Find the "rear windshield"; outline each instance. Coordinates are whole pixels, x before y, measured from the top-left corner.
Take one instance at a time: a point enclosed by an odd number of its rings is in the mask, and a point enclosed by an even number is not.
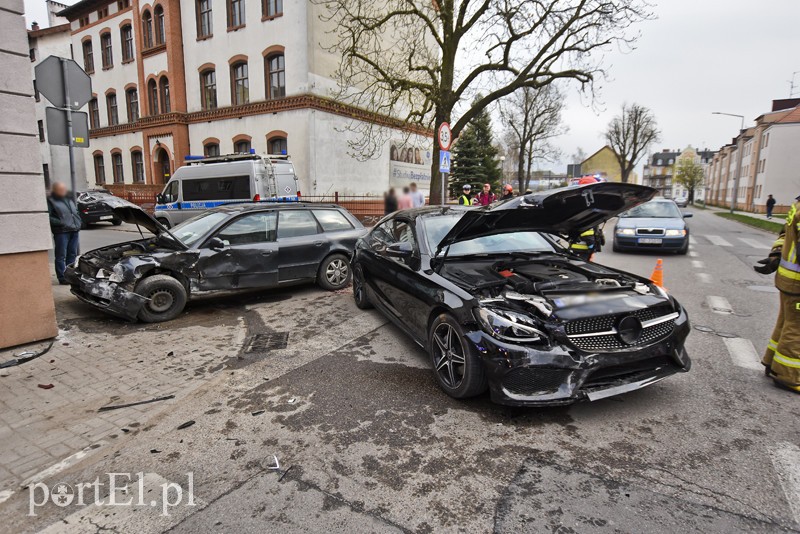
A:
[[[227,200],[247,200],[251,198],[250,183],[250,176],[235,176],[233,177],[225,177],[201,179],[182,179],[183,195],[183,201]]]
[[[448,257],[476,254],[496,254],[518,252],[552,252],[556,249],[541,233],[533,231],[518,231],[479,237],[455,243],[449,248]],[[435,254],[439,244],[464,213],[456,213],[437,216],[427,217],[423,219],[427,244],[432,253]]]

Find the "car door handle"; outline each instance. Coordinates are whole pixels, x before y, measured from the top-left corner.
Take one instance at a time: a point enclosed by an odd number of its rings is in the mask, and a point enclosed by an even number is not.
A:
[[[273,251],[271,250],[262,250],[261,253],[261,255],[266,256],[271,255]]]
[[[319,246],[318,247],[323,245],[324,243],[324,241],[316,241],[314,242],[315,246]]]

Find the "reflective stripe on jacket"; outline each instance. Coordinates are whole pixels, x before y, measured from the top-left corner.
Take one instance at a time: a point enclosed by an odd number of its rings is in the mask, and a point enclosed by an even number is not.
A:
[[[773,252],[780,252],[781,258],[779,266],[776,274],[775,283],[777,289],[789,294],[800,294],[800,264],[798,264],[797,256],[798,238],[800,238],[800,231],[798,217],[798,204],[796,201],[791,207],[787,215],[786,222],[780,235],[773,246]]]

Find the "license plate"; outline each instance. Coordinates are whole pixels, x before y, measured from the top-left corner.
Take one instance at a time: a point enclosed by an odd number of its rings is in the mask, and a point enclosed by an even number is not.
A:
[[[113,216],[111,215],[106,215],[104,216],[100,216],[99,219],[102,220],[109,220],[113,219]]]
[[[662,244],[662,239],[660,238],[639,238],[639,243],[642,244]]]

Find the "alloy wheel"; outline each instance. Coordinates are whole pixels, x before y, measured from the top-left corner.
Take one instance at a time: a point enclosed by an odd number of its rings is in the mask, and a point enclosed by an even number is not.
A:
[[[446,323],[441,323],[434,332],[433,338],[436,346],[433,346],[435,371],[446,386],[452,389],[458,388],[464,380],[465,366],[465,353],[463,345],[459,335],[452,326]]]
[[[347,280],[349,268],[346,261],[337,258],[328,263],[325,274],[327,280],[331,285],[338,286],[342,285]]]

